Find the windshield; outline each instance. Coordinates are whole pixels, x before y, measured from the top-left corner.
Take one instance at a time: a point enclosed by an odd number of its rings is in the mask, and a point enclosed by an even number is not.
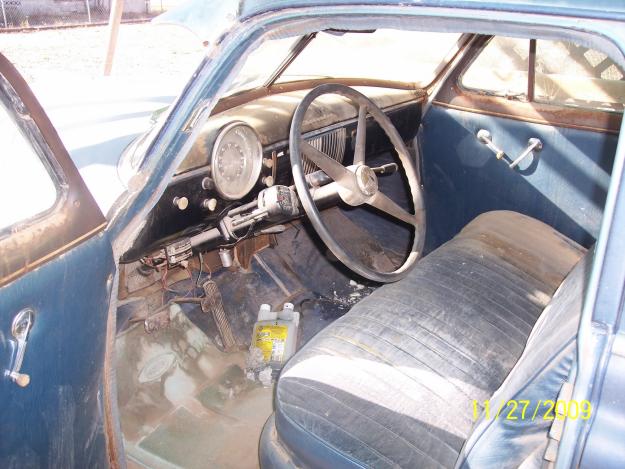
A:
[[[386,80],[413,84],[417,87],[422,87],[430,83],[444,63],[450,52],[456,50],[460,35],[455,33],[438,33],[379,29],[373,32],[320,32],[293,61],[277,80],[277,83],[318,77],[368,79]],[[230,88],[229,94],[263,85],[289,54],[290,49],[300,38],[283,39],[266,41],[250,54],[237,78]]]
[[[276,83],[318,78],[343,78],[384,80],[398,82],[417,88],[427,86],[458,48],[459,33],[435,33],[379,29],[371,32],[319,32],[299,53],[292,56],[292,61],[276,79]],[[229,95],[266,85],[268,81],[297,47],[303,36],[267,40],[249,54],[243,66],[225,95]],[[140,166],[143,156],[139,149],[151,140],[144,137],[128,148],[118,165],[121,178],[127,182]],[[153,128],[150,134],[155,133]]]

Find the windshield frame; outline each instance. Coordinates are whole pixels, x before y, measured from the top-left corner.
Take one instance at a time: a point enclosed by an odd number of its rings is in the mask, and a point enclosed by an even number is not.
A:
[[[421,86],[414,82],[356,77],[349,78],[321,77],[291,80],[283,82],[277,82],[288,68],[315,38],[319,32],[364,33],[372,33],[376,30],[341,30],[327,29],[306,34],[302,36],[294,36],[294,42],[289,51],[280,64],[263,84],[246,89],[238,90],[231,94],[223,94],[214,106],[209,117],[266,96],[310,89],[322,84],[335,83],[350,86],[376,87],[417,91],[423,89],[428,96],[433,87],[454,61],[466,48],[474,34],[468,33],[460,33],[457,40],[434,70],[433,77],[427,85]],[[118,163],[118,175],[126,187],[131,186],[133,177],[142,170],[145,157],[153,139],[157,136],[161,127],[165,122],[174,104],[168,108],[161,110],[158,117],[150,128],[128,145],[122,154]],[[191,130],[197,118],[204,110],[206,103],[199,103],[192,116],[185,125],[186,132]]]

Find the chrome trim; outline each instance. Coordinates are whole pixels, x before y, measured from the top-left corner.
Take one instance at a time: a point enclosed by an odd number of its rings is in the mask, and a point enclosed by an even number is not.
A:
[[[318,150],[324,153],[331,158],[342,164],[344,158],[347,132],[345,127],[342,127],[306,140],[310,144]],[[304,155],[302,156],[303,170],[305,175],[311,174],[319,169],[310,159]]]
[[[234,121],[222,128],[219,132],[217,136],[211,152],[210,164],[211,174],[215,189],[221,197],[227,200],[237,200],[245,196],[252,190],[259,180],[262,171],[263,149],[260,139],[256,131],[247,123],[240,121]],[[246,127],[250,129],[256,140],[257,151],[252,160],[254,165],[251,175],[245,185],[243,190],[236,194],[230,195],[225,194],[223,190],[220,186],[215,176],[214,165],[217,152],[225,135],[237,127]]]

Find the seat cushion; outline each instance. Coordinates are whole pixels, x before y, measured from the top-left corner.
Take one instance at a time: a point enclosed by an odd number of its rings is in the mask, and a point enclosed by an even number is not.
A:
[[[292,358],[283,371],[277,385],[275,423],[279,439],[298,464],[310,467],[453,467],[474,423],[472,400],[485,401],[498,389],[521,355],[534,324],[562,281],[584,253],[584,249],[543,223],[514,212],[498,211],[480,215],[453,239],[420,261],[411,273],[399,282],[381,287],[320,333]]]

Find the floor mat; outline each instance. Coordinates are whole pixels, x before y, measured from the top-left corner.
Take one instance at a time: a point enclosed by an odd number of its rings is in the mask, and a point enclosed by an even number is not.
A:
[[[127,456],[130,461],[147,467],[162,468],[182,467],[187,468],[258,468],[258,442],[262,427],[272,411],[272,390],[246,380],[244,374],[245,352],[226,354],[219,351],[202,331],[191,322],[176,304],[170,307],[171,321],[170,326],[148,335],[138,323],[118,336],[116,344],[117,357],[124,357],[117,363],[118,400]]]

